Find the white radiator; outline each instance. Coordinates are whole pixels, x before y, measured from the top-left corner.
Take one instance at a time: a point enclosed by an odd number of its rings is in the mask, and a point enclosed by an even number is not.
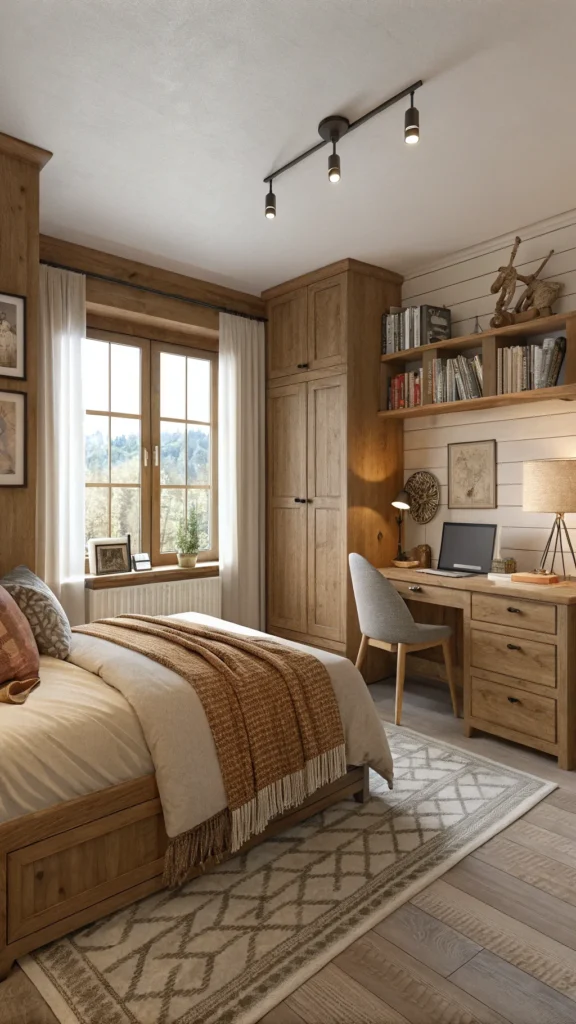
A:
[[[167,615],[190,611],[195,611],[221,617],[220,577],[193,579],[86,591],[86,611],[87,621],[129,613],[153,615]]]

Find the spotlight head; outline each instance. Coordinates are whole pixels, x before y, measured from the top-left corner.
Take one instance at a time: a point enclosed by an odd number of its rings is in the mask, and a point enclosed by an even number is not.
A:
[[[341,177],[340,157],[335,151],[329,155],[328,162],[328,173],[329,181],[334,183],[339,181]]]
[[[419,110],[413,105],[413,101],[411,101],[411,105],[406,112],[405,117],[405,127],[404,132],[406,144],[417,144],[419,140]]]
[[[266,196],[265,211],[265,215],[267,219],[274,219],[276,216],[276,197],[272,190],[272,183],[270,183],[270,189]]]

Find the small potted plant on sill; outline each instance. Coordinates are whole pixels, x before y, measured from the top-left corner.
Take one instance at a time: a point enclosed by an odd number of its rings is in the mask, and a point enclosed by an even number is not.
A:
[[[200,516],[195,505],[191,505],[188,512],[188,517],[181,522],[178,529],[177,538],[177,556],[179,566],[185,568],[193,568],[196,566],[197,556],[199,549]]]

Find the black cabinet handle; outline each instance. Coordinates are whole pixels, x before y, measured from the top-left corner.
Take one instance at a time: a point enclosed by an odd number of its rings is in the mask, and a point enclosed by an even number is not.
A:
[[[307,363],[299,363],[301,364],[297,364],[297,368],[305,369],[309,368],[309,364]]]
[[[509,643],[508,642],[507,647],[508,649],[517,651],[521,651],[521,646]]]
[[[410,585],[408,589],[413,592],[420,592],[422,588],[418,585]]]
[[[513,607],[508,607],[507,610],[508,612],[513,613],[521,614],[521,610],[517,608]]]
[[[509,702],[513,704],[517,703],[521,703],[520,699],[518,698],[509,696],[508,698],[507,698]]]
[[[294,500],[295,503],[306,503],[306,499],[302,498],[295,497]]]

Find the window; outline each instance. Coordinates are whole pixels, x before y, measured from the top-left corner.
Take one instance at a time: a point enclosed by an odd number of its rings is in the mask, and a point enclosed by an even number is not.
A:
[[[193,503],[201,515],[201,559],[217,559],[216,442],[217,362],[216,354],[103,332],[91,332],[83,342],[83,384],[85,415],[85,463],[86,537],[131,535],[132,550],[150,552],[154,565],[175,563],[177,530]]]

